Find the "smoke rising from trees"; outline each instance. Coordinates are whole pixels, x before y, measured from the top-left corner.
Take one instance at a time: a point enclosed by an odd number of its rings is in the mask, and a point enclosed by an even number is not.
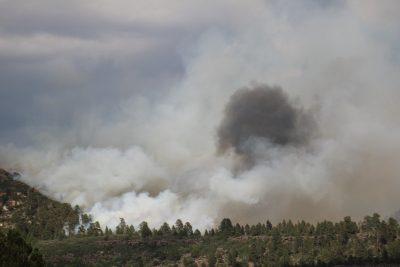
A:
[[[283,219],[332,220],[348,215],[355,218],[375,212],[385,215],[399,209],[400,108],[399,45],[399,1],[294,1],[225,1],[221,3],[197,1],[158,3],[157,9],[147,1],[99,0],[102,4],[68,0],[62,7],[49,0],[44,0],[29,6],[20,1],[2,1],[0,11],[0,121],[0,167],[21,172],[21,179],[53,198],[81,206],[104,226],[115,227],[122,216],[131,225],[148,220],[150,228],[181,219],[192,222],[195,228],[204,229],[226,217],[241,223],[256,223],[268,219],[275,221]],[[262,84],[235,91],[256,81]],[[263,85],[280,85],[281,89]]]
[[[231,97],[225,108],[224,117],[218,129],[218,153],[221,154],[226,152],[229,148],[233,148],[236,153],[244,157],[246,161],[252,162],[253,153],[252,148],[248,145],[250,138],[256,138],[261,139],[274,145],[283,146],[288,145],[297,146],[304,145],[308,142],[313,130],[313,123],[311,115],[304,112],[302,108],[296,107],[280,87],[270,87],[267,85],[258,85],[253,88],[246,88],[236,91]]]

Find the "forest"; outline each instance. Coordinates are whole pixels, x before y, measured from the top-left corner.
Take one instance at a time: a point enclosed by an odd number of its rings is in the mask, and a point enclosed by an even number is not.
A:
[[[348,265],[383,264],[400,264],[400,230],[398,222],[394,219],[382,220],[379,214],[375,213],[356,223],[349,216],[338,222],[325,221],[315,224],[311,224],[304,221],[294,222],[284,220],[275,225],[268,221],[254,225],[242,225],[232,223],[230,219],[226,218],[221,221],[218,227],[201,232],[191,226],[190,222],[183,223],[179,218],[174,225],[164,224],[157,229],[150,229],[147,222],[142,222],[137,229],[132,225],[128,225],[122,217],[116,229],[103,228],[96,222],[91,222],[89,217],[87,222],[79,226],[77,232],[47,240],[31,239],[35,247],[35,254],[41,252],[47,266],[236,266],[304,266],[325,266]]]
[[[191,223],[178,219],[172,226],[166,222],[157,228],[150,228],[148,223],[144,221],[136,226],[128,224],[123,217],[114,229],[101,225],[79,207],[53,200],[18,180],[18,176],[1,170],[0,175],[1,206],[0,217],[0,266],[250,266],[321,266],[383,264],[400,264],[400,226],[395,218],[383,218],[377,213],[366,216],[359,223],[347,216],[340,221],[324,221],[312,224],[312,222],[284,220],[273,225],[269,220],[254,225],[234,223],[228,218],[223,219],[216,227],[202,231],[193,228]]]
[[[67,267],[194,266],[199,267],[370,266],[385,267],[400,266],[400,0],[188,0],[0,0],[0,267]]]

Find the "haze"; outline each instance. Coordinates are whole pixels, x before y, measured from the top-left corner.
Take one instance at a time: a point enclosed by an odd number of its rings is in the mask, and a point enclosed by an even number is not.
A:
[[[0,0],[0,167],[21,172],[21,179],[55,199],[80,205],[103,225],[115,226],[121,217],[134,226],[145,220],[153,227],[179,219],[191,222],[195,228],[206,229],[225,217],[243,223],[285,219],[300,220],[338,219],[349,214],[354,218],[374,212],[390,214],[399,209],[400,105],[400,36],[399,1],[356,0],[352,1],[224,1],[124,1],[64,1],[44,0],[36,1]]]

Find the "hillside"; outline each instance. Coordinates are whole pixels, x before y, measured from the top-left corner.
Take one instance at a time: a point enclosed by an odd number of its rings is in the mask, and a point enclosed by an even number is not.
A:
[[[50,239],[65,236],[66,233],[75,229],[79,223],[79,208],[73,209],[69,203],[61,203],[45,196],[35,189],[18,180],[19,175],[16,173],[12,174],[0,168],[0,229],[4,230],[12,228],[18,230],[23,234],[28,235],[40,239]]]
[[[270,223],[253,225],[233,225],[229,219],[223,219],[218,228],[207,231],[202,235],[197,231],[193,232],[190,223],[183,224],[179,219],[173,227],[165,224],[159,229],[148,230],[146,223],[142,223],[137,232],[122,220],[115,233],[108,230],[104,233],[91,234],[87,233],[61,240],[48,240],[39,242],[38,245],[47,263],[52,266],[235,266],[334,266],[338,265],[389,266],[399,266],[400,260],[400,229],[398,223],[393,218],[387,221],[381,220],[378,214],[365,217],[363,221],[357,223],[346,217],[340,222],[325,221],[314,225],[303,221],[295,223],[288,221],[283,221],[276,225]]]
[[[400,226],[394,218],[382,220],[379,214],[364,217],[362,221],[354,223],[349,216],[338,222],[325,221],[313,224],[303,221],[298,222],[286,221],[273,225],[268,221],[254,225],[233,224],[228,218],[223,219],[217,228],[207,230],[203,233],[192,228],[190,222],[183,223],[180,219],[172,226],[165,223],[158,229],[149,229],[147,222],[142,222],[137,229],[120,218],[120,224],[114,229],[102,228],[98,222],[92,222],[90,215],[82,214],[79,207],[73,208],[68,203],[58,203],[18,180],[18,175],[0,169],[0,254],[9,255],[0,260],[0,266],[6,266],[15,253],[23,253],[26,261],[36,262],[26,266],[42,266],[42,256],[47,266],[320,266],[382,264],[400,264]],[[22,244],[23,236],[28,242],[22,246],[15,244]],[[5,235],[6,229],[15,229],[19,231],[9,231]],[[28,244],[33,240],[35,245]],[[21,239],[18,232],[23,233]]]

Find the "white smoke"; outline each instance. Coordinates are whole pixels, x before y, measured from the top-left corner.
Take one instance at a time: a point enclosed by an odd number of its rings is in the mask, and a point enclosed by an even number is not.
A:
[[[25,182],[39,188],[52,197],[82,206],[104,225],[115,226],[121,217],[136,225],[145,219],[153,228],[165,221],[171,223],[180,218],[202,229],[212,226],[223,216],[245,223],[286,218],[315,220],[324,218],[335,219],[347,215],[358,217],[374,211],[389,213],[399,208],[400,196],[398,192],[400,167],[396,162],[400,155],[399,86],[399,61],[392,56],[400,51],[394,37],[400,22],[397,17],[390,16],[386,19],[386,10],[395,10],[398,1],[381,1],[375,10],[376,1],[351,1],[333,6],[308,10],[310,2],[282,1],[278,3],[258,1],[244,4],[227,2],[223,5],[205,4],[202,8],[175,3],[170,7],[161,5],[161,10],[168,10],[161,17],[150,12],[143,18],[147,21],[156,18],[174,25],[197,25],[192,29],[201,31],[200,38],[188,39],[179,49],[185,66],[185,75],[163,98],[154,100],[143,95],[135,95],[121,103],[112,119],[95,114],[85,114],[69,131],[53,133],[31,132],[39,141],[33,146],[21,148],[11,144],[0,146],[0,163],[3,167],[22,171]],[[234,153],[216,156],[216,130],[223,116],[224,107],[235,90],[255,82],[280,85],[290,97],[315,113],[319,132],[307,147],[279,147],[257,140],[252,145],[258,156],[255,166],[238,174],[234,172],[235,158]],[[219,13],[229,6],[218,21],[197,14]],[[108,15],[114,18],[115,11],[126,10],[114,4]],[[125,20],[136,16],[117,12]],[[176,20],[169,20],[171,14]]]

